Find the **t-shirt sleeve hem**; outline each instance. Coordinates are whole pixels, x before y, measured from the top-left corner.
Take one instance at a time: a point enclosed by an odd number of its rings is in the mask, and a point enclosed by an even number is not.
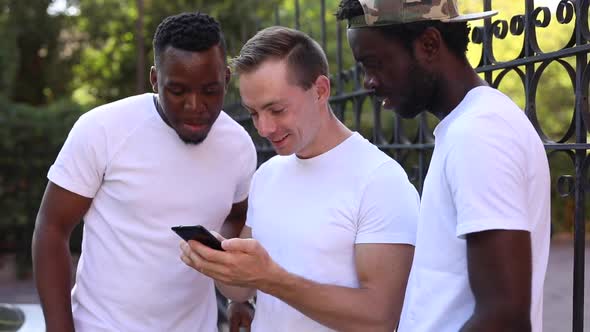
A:
[[[491,230],[508,230],[531,231],[531,226],[525,220],[521,219],[487,219],[485,220],[479,220],[471,222],[458,225],[456,231],[456,236],[459,238],[464,239],[467,234]]]
[[[49,180],[60,187],[79,195],[83,196],[87,198],[94,198],[95,192],[73,181],[61,172],[57,170],[55,166],[52,166],[49,171],[47,177]]]
[[[234,199],[233,204],[239,203],[247,199],[248,197],[248,191],[245,192],[241,193],[240,193],[234,196]]]
[[[374,234],[358,236],[355,241],[355,244],[372,244],[370,243],[379,244],[386,244],[390,243],[399,244],[406,244],[415,245],[415,239],[416,235],[412,233],[381,233],[377,234]]]

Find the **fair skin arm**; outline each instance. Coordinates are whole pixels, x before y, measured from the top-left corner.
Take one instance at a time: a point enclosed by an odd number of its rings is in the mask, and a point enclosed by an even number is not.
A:
[[[467,234],[467,251],[469,278],[471,287],[476,301],[476,306],[473,314],[462,328],[461,332],[476,331],[480,332],[495,331],[531,331],[530,315],[532,266],[530,232],[522,231],[492,230]]]
[[[91,204],[92,199],[78,195],[49,182],[45,191],[37,217],[32,246],[33,264],[36,286],[38,290],[48,332],[56,331],[74,331],[70,292],[72,284],[72,273],[73,266],[69,246],[71,232],[79,223]]]
[[[233,204],[231,209],[222,226],[220,232],[222,237],[227,238],[234,238],[240,236],[240,235],[246,227],[245,226],[248,204],[248,200],[244,199],[243,201]],[[228,305],[228,318],[230,325],[230,332],[235,332],[239,331],[240,327],[250,327],[255,312],[249,303],[240,303],[245,301],[248,299],[241,300],[232,298],[235,302]],[[221,291],[224,296],[228,297],[221,289],[219,283],[216,281],[216,287]]]
[[[233,286],[229,284],[224,283],[218,280],[215,280],[215,284],[218,290],[227,298],[237,302],[243,302],[247,301],[252,298],[256,295],[256,289],[247,287]],[[252,237],[252,232],[250,227],[244,226],[240,235],[240,238],[247,239]],[[222,237],[218,237],[221,241],[226,240]]]
[[[282,300],[309,317],[326,326],[341,331],[369,330],[374,331],[392,331],[398,323],[413,255],[413,246],[400,244],[355,244],[355,262],[360,288],[353,288],[322,284],[312,281],[288,272],[272,260],[264,248],[255,239],[232,239],[223,241],[224,252],[212,250],[194,241],[189,242],[190,247],[184,245],[182,259],[185,263],[207,275],[226,284],[261,290]]]

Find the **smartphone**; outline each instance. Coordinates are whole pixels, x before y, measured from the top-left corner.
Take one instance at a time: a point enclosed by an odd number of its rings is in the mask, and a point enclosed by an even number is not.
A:
[[[194,226],[176,226],[171,228],[176,234],[186,241],[193,240],[197,241],[213,249],[218,250],[224,251],[219,240],[204,227],[200,225],[196,225]]]

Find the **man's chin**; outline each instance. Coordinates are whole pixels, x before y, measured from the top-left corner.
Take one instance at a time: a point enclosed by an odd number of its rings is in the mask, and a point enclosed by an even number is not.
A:
[[[286,147],[279,147],[273,146],[273,149],[277,155],[283,156],[287,156],[291,155],[295,153],[293,150]]]
[[[201,143],[207,138],[208,132],[207,130],[207,132],[189,135],[178,133],[179,138],[185,143],[187,144],[196,145]]]
[[[197,145],[201,143],[205,140],[206,137],[202,137],[204,138],[180,138],[182,139],[184,143],[191,145]]]

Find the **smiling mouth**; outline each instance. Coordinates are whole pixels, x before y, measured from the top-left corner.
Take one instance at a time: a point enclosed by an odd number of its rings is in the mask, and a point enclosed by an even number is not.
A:
[[[390,106],[392,102],[393,101],[389,98],[390,96],[389,94],[385,93],[382,91],[375,91],[375,97],[376,101],[380,103],[383,107],[387,105],[388,106]]]
[[[280,144],[285,141],[285,139],[289,136],[287,133],[286,135],[278,139],[270,139],[271,143],[274,144]]]

